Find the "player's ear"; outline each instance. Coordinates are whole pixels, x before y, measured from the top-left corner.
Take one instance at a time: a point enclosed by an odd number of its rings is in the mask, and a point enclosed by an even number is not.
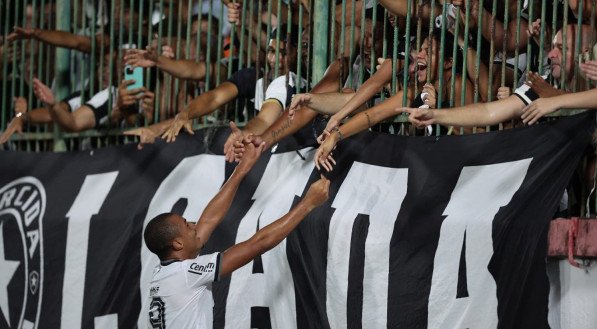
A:
[[[177,237],[178,238],[174,238],[171,242],[171,246],[174,251],[179,251],[183,249],[183,241],[182,239]]]

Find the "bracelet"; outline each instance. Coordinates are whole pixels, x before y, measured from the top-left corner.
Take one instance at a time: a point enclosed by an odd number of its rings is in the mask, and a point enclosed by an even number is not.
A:
[[[339,140],[343,140],[344,138],[344,136],[340,130],[339,127],[335,127],[334,129],[338,135],[339,136]]]
[[[363,112],[367,119],[368,127],[369,129],[372,126],[369,115],[368,114],[366,110],[365,112]]]

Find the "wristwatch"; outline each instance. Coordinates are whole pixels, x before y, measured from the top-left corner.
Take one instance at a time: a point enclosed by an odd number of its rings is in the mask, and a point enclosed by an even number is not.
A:
[[[17,112],[15,116],[17,118],[19,118],[23,116],[23,112]]]

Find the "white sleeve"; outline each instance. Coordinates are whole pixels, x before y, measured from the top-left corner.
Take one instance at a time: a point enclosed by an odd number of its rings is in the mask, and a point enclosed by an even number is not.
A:
[[[111,87],[109,87],[92,96],[92,98],[85,103],[93,108],[97,109],[104,105],[108,102],[111,89]]]
[[[219,277],[221,258],[220,252],[218,252],[211,254],[198,256],[196,259],[188,259],[183,261],[183,267],[187,280],[187,285],[190,287],[196,287],[213,282],[218,281]]]
[[[268,87],[265,94],[265,100],[269,100],[272,99],[277,100],[280,104],[283,109],[286,103],[287,95],[286,76],[284,75],[273,80]]]

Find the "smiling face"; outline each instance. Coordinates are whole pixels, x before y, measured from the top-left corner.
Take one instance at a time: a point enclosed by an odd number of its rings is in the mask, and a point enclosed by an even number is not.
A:
[[[421,45],[421,48],[416,57],[416,63],[418,68],[417,77],[417,81],[421,83],[426,81],[427,77],[427,70],[431,70],[431,81],[434,81],[436,77],[437,55],[437,45],[433,37],[430,45],[429,38],[426,38]],[[431,53],[430,59],[429,56],[430,51]],[[429,64],[429,59],[431,60]]]

